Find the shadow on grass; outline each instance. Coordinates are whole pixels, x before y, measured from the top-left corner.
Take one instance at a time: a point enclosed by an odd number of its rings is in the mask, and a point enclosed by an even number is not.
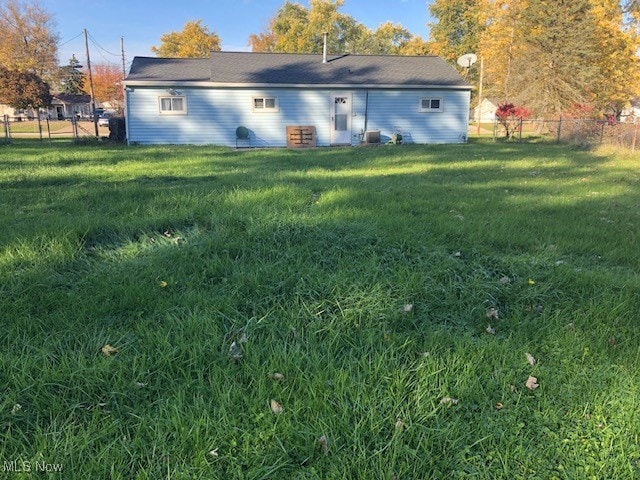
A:
[[[25,444],[51,446],[48,439],[63,433],[73,442],[55,451],[107,451],[132,478],[141,469],[163,476],[159,463],[144,456],[150,446],[195,465],[211,448],[220,447],[219,472],[257,473],[267,463],[291,472],[314,468],[326,474],[334,462],[357,477],[362,468],[395,469],[404,478],[419,478],[426,470],[444,477],[451,472],[493,478],[535,471],[552,478],[559,463],[579,476],[585,442],[595,445],[589,466],[606,464],[611,452],[638,452],[633,440],[633,399],[638,337],[635,315],[639,308],[637,271],[638,205],[637,175],[632,168],[612,166],[612,159],[562,146],[474,145],[296,151],[281,150],[240,152],[205,148],[135,148],[104,152],[104,163],[87,148],[4,163],[10,178],[2,178],[3,219],[1,304],[4,315],[2,384],[8,385],[2,422],[8,453],[22,452]],[[249,336],[242,361],[229,362],[230,343]],[[285,404],[285,414],[272,422],[264,402],[276,397]],[[330,457],[320,454],[315,442],[327,430],[331,441]],[[266,374],[286,368],[287,381],[279,389]],[[541,388],[531,393],[522,385],[530,373],[539,377]],[[114,358],[99,354],[106,342],[122,349]],[[385,451],[394,451],[394,462],[371,465]],[[528,350],[542,361],[535,367],[525,363]],[[23,417],[8,413],[17,402],[25,406]],[[462,400],[458,406],[439,403],[446,396]],[[513,465],[504,465],[496,452],[506,452]],[[622,478],[612,466],[606,476]],[[486,316],[493,307],[500,318]]]

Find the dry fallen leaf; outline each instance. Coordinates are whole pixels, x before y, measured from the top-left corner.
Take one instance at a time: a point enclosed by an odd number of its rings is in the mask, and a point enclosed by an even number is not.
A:
[[[159,282],[159,286],[162,288],[164,288],[168,286],[168,284],[165,280]]]
[[[496,330],[490,325],[488,325],[487,329],[486,327],[486,332],[492,335],[494,335],[496,334]]]
[[[11,414],[12,415],[16,415],[22,408],[23,407],[19,404],[17,403],[12,407]]]
[[[243,356],[243,352],[242,349],[238,343],[234,341],[230,346],[229,350],[229,354],[230,356],[232,361],[236,361],[240,360]]]
[[[443,397],[440,401],[440,404],[447,405],[456,405],[459,403],[459,399],[456,399],[451,397],[445,396],[447,397]]]
[[[510,284],[511,280],[508,276],[504,276],[498,281],[503,285]]]
[[[538,388],[540,386],[537,382],[538,378],[531,376],[529,376],[525,384],[525,385],[528,389],[532,391]]]
[[[209,456],[213,457],[214,458],[218,458],[219,456],[218,452],[218,448],[217,448],[208,452]]]
[[[529,353],[525,353],[526,359],[527,357],[527,362],[532,366],[533,366],[537,363],[535,358]]]
[[[403,312],[405,313],[409,313],[413,311],[413,304],[405,304],[403,308]]]
[[[499,410],[503,409],[504,405],[500,402],[498,402],[495,407],[498,411]]]
[[[499,314],[498,309],[494,308],[488,308],[486,312],[486,317],[489,319],[494,319],[498,320],[499,318]]]
[[[143,388],[147,386],[147,383],[139,382],[135,382],[135,386],[138,388]]]
[[[395,424],[395,429],[399,431],[403,431],[405,426],[405,424],[401,419],[397,419],[396,423]]]
[[[317,441],[321,448],[324,455],[328,455],[328,440],[326,436],[327,435],[321,435],[323,436],[319,437]]]
[[[270,407],[272,411],[275,415],[280,415],[278,414],[282,413],[283,409],[282,405],[277,402],[276,400],[272,399],[270,401]]]
[[[103,346],[101,350],[104,356],[110,356],[118,352],[118,350],[117,348],[110,345],[111,344],[107,344]]]
[[[285,377],[284,376],[282,373],[279,373],[277,372],[270,375],[271,378],[276,381],[283,381]]]

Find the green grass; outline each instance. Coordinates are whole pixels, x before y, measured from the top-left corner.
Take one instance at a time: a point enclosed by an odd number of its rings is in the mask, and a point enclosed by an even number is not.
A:
[[[640,347],[639,310],[640,157],[609,150],[590,151],[549,144],[474,143],[457,146],[414,146],[344,149],[235,151],[210,147],[43,146],[20,142],[0,147],[0,387],[0,478],[33,478],[36,467],[61,465],[64,473],[38,473],[51,478],[192,479],[331,478],[628,479],[640,477]],[[524,385],[531,374],[540,386],[531,392]],[[106,357],[100,350],[109,343],[118,352]],[[283,406],[279,416],[271,412],[271,399]],[[9,471],[29,462],[32,472]],[[535,366],[527,364],[526,352],[538,359]],[[498,309],[498,319],[486,317],[490,308]],[[440,403],[445,396],[458,400],[458,404]]]
[[[29,121],[10,122],[10,132],[13,134],[30,133],[39,134],[39,128],[37,120],[33,120]],[[49,122],[49,130],[52,132],[56,132],[69,126],[69,121],[59,121],[53,120]],[[43,134],[47,135],[47,124],[44,120],[39,124]]]

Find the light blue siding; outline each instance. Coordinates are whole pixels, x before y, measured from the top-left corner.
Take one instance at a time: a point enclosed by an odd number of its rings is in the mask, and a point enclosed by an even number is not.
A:
[[[411,143],[457,143],[466,142],[469,117],[469,92],[457,90],[426,90],[404,91],[373,90],[369,92],[367,130],[380,130],[383,138],[391,136],[397,128],[402,133],[405,141]],[[443,112],[420,112],[420,101],[422,97],[437,98],[442,99]]]
[[[158,97],[169,95],[166,88],[133,87],[127,91],[127,127],[129,141],[145,144],[209,144],[235,146],[235,129],[242,125],[250,130],[253,146],[286,146],[286,125],[311,125],[316,127],[318,146],[330,145],[331,112],[330,97],[341,90],[288,89],[246,89],[176,88],[187,100],[187,115],[160,115]],[[364,128],[381,130],[383,136],[390,137],[396,126],[401,129],[407,140],[419,143],[457,143],[466,140],[469,105],[469,91],[372,90],[342,90],[352,94],[352,145],[358,145]],[[444,111],[440,113],[419,113],[419,97],[435,95],[443,99]],[[262,97],[278,97],[278,112],[252,112],[252,97]]]

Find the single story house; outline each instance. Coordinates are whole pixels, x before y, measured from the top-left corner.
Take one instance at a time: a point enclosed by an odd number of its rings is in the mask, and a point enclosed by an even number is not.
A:
[[[59,120],[70,119],[71,117],[82,118],[91,118],[91,96],[86,94],[80,95],[61,93],[53,94],[51,105],[49,108],[49,114],[50,118]]]
[[[77,95],[61,93],[57,93],[52,95],[51,105],[47,108],[39,109],[30,108],[26,109],[15,109],[9,106],[0,104],[0,116],[8,116],[10,121],[16,121],[37,120],[39,114],[41,119],[48,117],[51,120],[65,120],[73,117],[80,118],[91,118],[91,99],[90,95]]]
[[[8,117],[8,121],[26,121],[36,119],[38,118],[38,110],[33,108],[23,109],[16,109],[8,105],[0,104],[0,117]]]
[[[488,123],[494,123],[496,119],[495,115],[497,110],[497,101],[493,101],[487,98],[483,98],[483,99],[480,103],[480,105],[475,107],[473,113],[473,118],[475,122]]]
[[[301,127],[311,131],[314,145],[358,145],[363,141],[374,143],[388,140],[396,133],[401,133],[405,142],[426,143],[461,143],[467,140],[471,86],[444,60],[436,56],[414,56],[282,54],[243,52],[212,52],[210,59],[135,57],[125,82],[125,110],[128,141],[143,144],[208,144],[237,146],[237,127],[248,133],[251,146],[285,146],[290,139],[287,127],[299,133]]]

